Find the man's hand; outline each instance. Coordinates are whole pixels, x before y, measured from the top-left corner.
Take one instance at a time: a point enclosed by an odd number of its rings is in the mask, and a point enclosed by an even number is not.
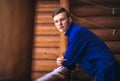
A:
[[[58,66],[62,66],[64,62],[65,61],[67,60],[63,58],[65,57],[58,57],[56,60],[56,62]]]

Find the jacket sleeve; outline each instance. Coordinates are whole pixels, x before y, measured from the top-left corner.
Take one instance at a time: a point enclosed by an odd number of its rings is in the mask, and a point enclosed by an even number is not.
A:
[[[82,35],[84,34],[78,33],[73,34],[75,35],[70,36],[68,40],[68,44],[66,52],[64,56],[65,59],[67,59],[64,63],[63,65],[68,68],[70,69],[74,69],[77,61],[80,59],[81,59],[82,55],[82,53],[83,55],[87,44],[87,42],[85,36]]]

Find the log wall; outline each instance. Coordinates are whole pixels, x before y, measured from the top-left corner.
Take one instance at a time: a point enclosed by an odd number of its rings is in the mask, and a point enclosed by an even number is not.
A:
[[[106,0],[75,0],[77,1],[71,0],[71,14],[74,16],[72,16],[75,23],[79,24],[87,28],[97,35],[98,36],[105,42],[112,52],[118,61],[120,61],[120,49],[119,51],[120,45],[120,35],[114,34],[113,33],[115,32],[113,32],[116,28],[119,29],[120,29],[120,23],[119,18],[120,20],[120,14],[119,10],[116,10],[113,14],[112,8],[120,8],[119,3],[120,5],[120,1],[116,0],[112,1],[114,0],[108,0],[110,1]],[[74,75],[71,77],[74,81],[74,79],[80,80],[81,79],[83,81],[89,81],[89,78],[86,80],[85,76],[86,74],[81,77],[79,73],[84,74],[84,72],[80,70],[76,70],[78,71],[74,71],[73,74]],[[79,74],[76,76],[74,76],[75,74]]]
[[[32,72],[32,78],[33,80],[44,75],[45,74],[51,71],[58,66],[56,64],[55,61],[55,60],[60,54],[60,34],[55,27],[53,23],[52,16],[52,12],[59,7],[60,3],[58,0],[36,0],[36,7],[35,24],[34,39],[33,56],[33,60],[32,65],[33,63]]]
[[[120,23],[119,18],[120,20],[120,13],[118,9],[113,15],[111,8],[120,8],[119,3],[120,5],[120,1],[116,0],[88,0],[70,0],[70,12],[72,13],[74,22],[83,26],[84,26],[100,37],[108,46],[112,52],[115,56],[118,61],[120,61],[120,49],[119,51],[120,45],[120,36],[116,35],[118,34],[113,35],[113,32],[115,28],[120,28]],[[60,6],[60,1],[58,0],[37,0],[36,5],[35,27],[34,35],[34,39],[33,58],[32,76],[33,80],[44,75],[45,74],[51,71],[55,68],[57,67],[55,62],[56,56],[57,58],[60,54],[60,34],[55,27],[52,19],[51,14],[54,10]],[[71,80],[74,81],[88,81],[90,80],[88,76],[86,75],[82,69],[80,70],[75,69],[78,71],[73,71],[72,73]],[[103,6],[98,6],[101,5]],[[90,2],[88,1],[92,1]],[[92,2],[92,4],[90,3]],[[103,7],[104,6],[106,7]]]

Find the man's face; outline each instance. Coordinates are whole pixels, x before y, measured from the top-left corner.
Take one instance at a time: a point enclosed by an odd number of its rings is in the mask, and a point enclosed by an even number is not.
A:
[[[63,12],[61,13],[60,13],[54,16],[53,21],[54,19],[54,23],[56,27],[60,32],[64,32],[65,33],[71,24],[72,20],[71,17],[67,17],[65,13]]]

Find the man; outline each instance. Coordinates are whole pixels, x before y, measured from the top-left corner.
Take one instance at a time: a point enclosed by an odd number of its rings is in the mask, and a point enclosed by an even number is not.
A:
[[[56,69],[56,73],[63,72],[63,76],[67,77],[66,76],[67,73],[67,75],[69,74],[69,70],[74,70],[76,66],[76,64],[80,66],[92,79],[92,81],[120,81],[119,75],[120,75],[119,65],[115,58],[105,43],[98,37],[90,31],[87,29],[79,25],[73,23],[69,13],[63,8],[60,8],[53,13],[53,17],[54,23],[59,32],[63,32],[68,38],[68,43],[66,52],[64,56],[62,57],[57,58],[56,62],[59,67],[60,65],[60,67]],[[43,81],[45,81],[44,79]],[[58,81],[57,79],[56,81]]]

